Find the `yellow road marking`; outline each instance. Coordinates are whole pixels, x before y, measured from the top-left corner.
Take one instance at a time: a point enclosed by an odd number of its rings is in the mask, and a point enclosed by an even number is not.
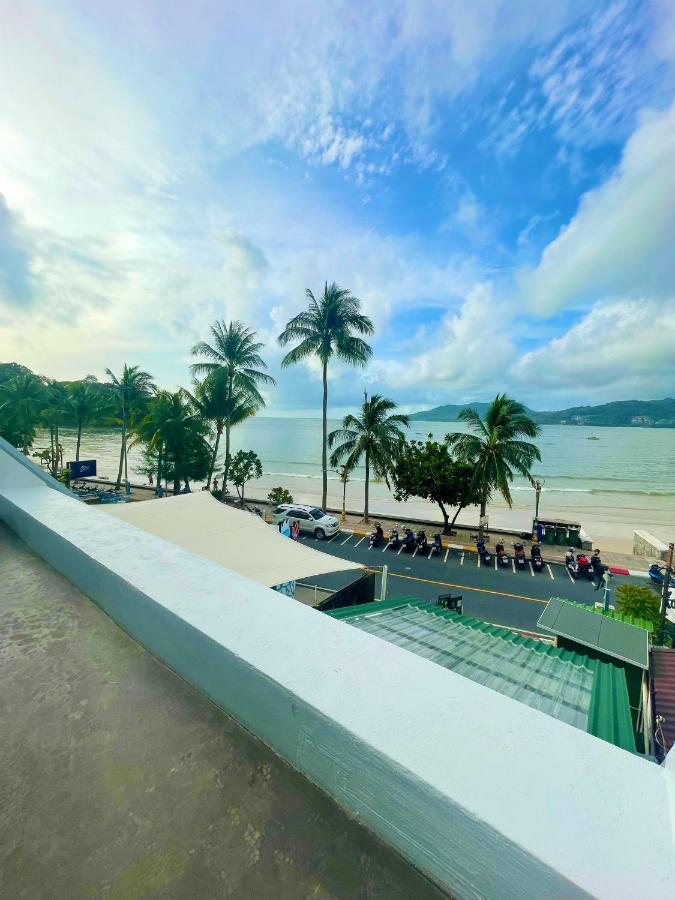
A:
[[[524,600],[544,604],[548,603],[548,601],[532,597],[499,591],[459,584],[433,580],[425,578],[421,578],[389,572],[389,578],[399,578],[455,588],[474,591],[498,596]]]

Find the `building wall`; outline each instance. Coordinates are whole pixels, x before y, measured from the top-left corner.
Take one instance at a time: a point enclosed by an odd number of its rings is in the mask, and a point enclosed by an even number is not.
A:
[[[148,649],[214,701],[429,876],[457,897],[604,897],[671,897],[675,871],[672,818],[675,790],[673,767],[658,767],[407,652],[354,629],[48,488],[46,482],[27,483],[13,454],[0,446],[0,518]],[[650,828],[635,828],[635,821],[650,822]]]

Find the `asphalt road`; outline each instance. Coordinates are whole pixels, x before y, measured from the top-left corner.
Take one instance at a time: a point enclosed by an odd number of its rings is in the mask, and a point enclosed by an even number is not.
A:
[[[316,541],[312,536],[303,536],[301,540],[327,553],[375,568],[388,565],[387,598],[412,596],[435,601],[440,593],[462,594],[465,614],[496,624],[539,633],[537,621],[547,601],[554,595],[589,605],[602,600],[602,590],[595,592],[593,584],[585,579],[573,582],[563,565],[546,563],[542,573],[532,573],[529,563],[523,572],[510,564],[508,569],[494,569],[494,562],[488,567],[480,563],[476,553],[451,550],[430,559],[392,551],[383,547],[370,549],[367,538],[362,540],[360,536],[340,533],[329,541]],[[354,579],[348,571],[311,579],[316,585],[338,589]],[[621,582],[646,583],[633,579],[613,575],[611,586],[613,591]]]

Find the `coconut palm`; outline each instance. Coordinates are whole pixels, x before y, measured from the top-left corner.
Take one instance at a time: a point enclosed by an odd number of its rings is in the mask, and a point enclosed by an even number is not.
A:
[[[137,366],[129,366],[125,363],[121,374],[118,378],[108,367],[106,372],[112,384],[112,389],[117,401],[122,427],[122,437],[119,466],[115,488],[119,489],[122,477],[122,471],[124,470],[125,481],[128,481],[127,452],[127,434],[131,416],[143,402],[149,398],[156,389],[150,374],[142,370]]]
[[[404,437],[403,428],[408,426],[409,420],[405,414],[391,414],[397,405],[391,400],[375,395],[369,399],[365,392],[360,417],[349,415],[344,417],[341,428],[330,433],[328,437],[328,444],[331,449],[338,444],[330,458],[331,465],[336,466],[343,460],[348,471],[354,468],[363,456],[365,468],[364,522],[369,523],[369,481],[371,464],[377,477],[382,478],[388,483],[389,467],[397,449]]]
[[[256,414],[258,406],[249,399],[248,394],[235,391],[231,396],[226,389],[227,373],[222,369],[217,369],[196,385],[194,395],[185,390],[184,391],[203,419],[212,423],[215,431],[215,439],[207,479],[207,487],[210,487],[217,458],[220,440],[227,422],[231,428]]]
[[[309,288],[305,291],[309,301],[308,308],[292,318],[277,339],[282,346],[297,342],[296,346],[288,352],[282,361],[282,368],[296,364],[312,356],[317,356],[322,366],[323,400],[322,409],[322,508],[327,506],[327,413],[328,393],[327,370],[330,359],[335,357],[351,365],[365,366],[372,355],[372,347],[356,334],[371,335],[374,329],[371,319],[360,312],[360,300],[334,283],[325,284],[323,294],[317,299]]]
[[[74,419],[77,431],[76,443],[75,460],[79,462],[82,431],[85,426],[99,419],[104,413],[107,406],[106,399],[100,390],[87,380],[71,382],[67,385],[69,414]]]
[[[44,403],[41,416],[49,427],[50,433],[50,454],[49,467],[52,474],[55,478],[63,464],[63,453],[60,441],[59,428],[68,421],[69,413],[69,395],[65,384],[57,381],[51,381],[46,387],[44,393]]]
[[[534,438],[540,434],[540,429],[523,405],[504,394],[495,396],[483,419],[473,410],[468,408],[460,411],[458,419],[467,423],[472,433],[451,433],[446,436],[447,443],[455,452],[458,459],[474,466],[474,482],[481,498],[480,505],[481,523],[486,511],[487,505],[494,491],[498,491],[511,508],[512,499],[509,485],[516,472],[529,478],[532,464],[542,459],[537,446],[521,439],[525,437]]]
[[[266,404],[259,388],[263,385],[275,385],[275,380],[263,370],[268,367],[260,355],[263,344],[255,340],[257,333],[239,321],[232,321],[227,324],[220,319],[211,326],[212,343],[201,341],[194,345],[191,352],[193,356],[202,357],[202,361],[192,364],[191,369],[193,376],[210,375],[222,369],[224,376],[212,385],[223,392],[225,443],[225,458],[223,490],[226,489],[230,463],[230,434],[234,421],[237,404],[234,397],[239,397],[240,402],[256,411]]]
[[[21,446],[24,454],[28,454],[30,448],[35,438],[35,431],[40,419],[40,414],[45,402],[45,385],[31,373],[21,373],[0,384],[0,415],[2,419],[2,430],[11,442]]]

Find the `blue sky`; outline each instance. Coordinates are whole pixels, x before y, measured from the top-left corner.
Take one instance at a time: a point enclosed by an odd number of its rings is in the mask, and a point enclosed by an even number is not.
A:
[[[363,388],[388,394],[408,409],[489,397],[504,389],[538,408],[674,394],[675,302],[675,7],[666,1],[544,4],[514,0],[359,2],[118,2],[0,2],[3,35],[0,82],[0,360],[17,360],[54,377],[72,378],[133,362],[149,369],[163,385],[188,384],[189,349],[215,318],[241,318],[258,330],[279,385],[268,397],[270,414],[318,413],[320,392],[317,366],[280,373],[276,334],[304,304],[304,290],[334,279],[357,294],[376,324],[374,363],[356,375],[334,366],[330,393],[336,414],[359,402]]]

